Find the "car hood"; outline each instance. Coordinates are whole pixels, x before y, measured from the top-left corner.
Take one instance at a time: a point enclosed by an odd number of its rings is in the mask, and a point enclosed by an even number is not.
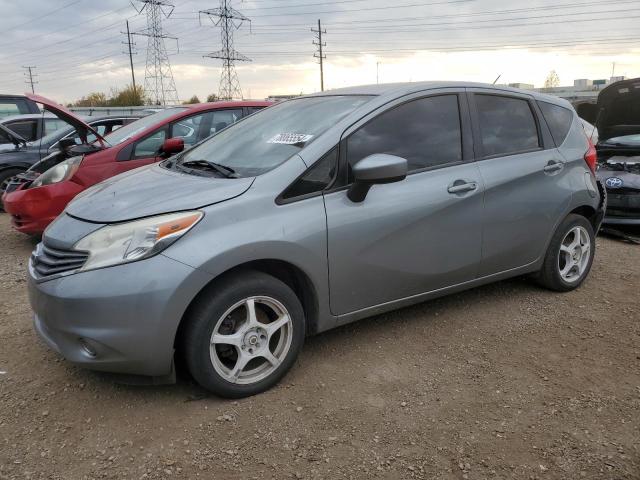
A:
[[[613,83],[605,88],[599,93],[597,101],[597,113],[596,126],[598,130],[600,143],[613,137],[617,137],[636,134],[640,134],[640,78],[637,78]]]
[[[46,110],[51,112],[74,127],[78,132],[84,143],[89,133],[91,133],[96,136],[100,143],[104,143],[105,141],[103,137],[92,127],[79,117],[63,106],[56,103],[51,100],[36,94],[25,93],[25,95],[34,102],[42,104]]]
[[[179,211],[195,209],[227,200],[239,196],[248,190],[255,178],[230,179],[211,177],[202,177],[166,169],[158,164],[154,164],[124,173],[96,185],[77,196],[67,207],[66,212],[73,217],[97,223],[115,223],[155,215]]]

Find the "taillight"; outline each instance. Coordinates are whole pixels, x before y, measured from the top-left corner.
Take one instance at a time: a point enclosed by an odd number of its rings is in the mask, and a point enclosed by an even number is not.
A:
[[[597,151],[590,138],[588,140],[589,145],[588,149],[584,155],[584,159],[592,173],[595,174],[597,161]]]

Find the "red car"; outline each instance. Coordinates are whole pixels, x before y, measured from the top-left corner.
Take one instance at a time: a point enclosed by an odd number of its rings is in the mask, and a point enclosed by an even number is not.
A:
[[[76,127],[84,141],[83,145],[70,147],[65,153],[66,160],[54,159],[54,165],[49,168],[52,159],[44,159],[31,170],[17,177],[12,188],[8,188],[2,198],[5,211],[12,215],[12,224],[16,230],[29,234],[41,234],[75,196],[87,188],[108,178],[129,170],[162,160],[181,151],[210,136],[243,117],[272,104],[265,101],[229,101],[180,106],[165,109],[119,128],[103,138],[86,123],[64,107],[38,95],[27,95],[35,101],[42,104],[45,108]],[[41,166],[46,165],[47,171]]]

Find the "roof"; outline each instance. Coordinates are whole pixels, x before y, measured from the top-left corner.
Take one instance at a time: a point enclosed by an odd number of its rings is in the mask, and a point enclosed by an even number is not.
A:
[[[442,81],[426,81],[424,82],[396,83],[365,85],[343,88],[321,92],[310,95],[311,96],[348,95],[367,95],[390,96],[397,97],[424,90],[447,88],[484,88],[499,91],[516,93],[529,95],[535,98],[563,105],[569,104],[558,97],[528,90],[519,89],[500,85],[496,85],[472,82]]]
[[[167,108],[185,107],[192,111],[208,110],[214,108],[221,108],[255,107],[264,107],[272,105],[274,102],[265,101],[244,100],[240,101],[226,101],[208,102],[195,104],[177,105],[174,107],[169,107]]]
[[[35,113],[15,115],[8,116],[0,118],[0,123],[6,123],[10,121],[19,120],[30,120],[42,118],[44,115],[44,118],[58,118],[50,112],[43,113]]]

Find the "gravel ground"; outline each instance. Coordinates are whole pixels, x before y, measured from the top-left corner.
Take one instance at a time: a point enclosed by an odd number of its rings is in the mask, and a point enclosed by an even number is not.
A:
[[[0,215],[0,304],[0,479],[163,478],[248,479],[316,478],[575,479],[579,478],[640,479],[640,247],[600,237],[596,259],[590,277],[579,290],[563,295],[545,291],[523,278],[507,281],[366,320],[309,339],[297,364],[281,384],[267,393],[239,401],[226,401],[208,395],[182,374],[176,386],[134,387],[114,384],[109,378],[72,367],[47,348],[34,335],[25,289],[25,265],[35,242],[9,230],[7,215]]]

